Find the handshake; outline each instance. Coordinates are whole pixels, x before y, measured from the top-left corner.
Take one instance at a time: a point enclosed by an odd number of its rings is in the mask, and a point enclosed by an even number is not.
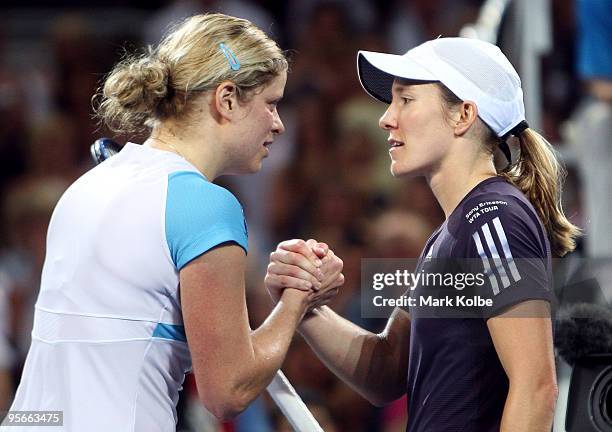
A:
[[[280,242],[276,250],[270,254],[270,261],[265,279],[265,285],[275,304],[282,300],[284,296],[297,297],[301,302],[306,314],[318,307],[328,304],[337,295],[340,286],[344,284],[343,261],[330,250],[327,244],[318,242],[312,239],[306,241],[299,239]]]

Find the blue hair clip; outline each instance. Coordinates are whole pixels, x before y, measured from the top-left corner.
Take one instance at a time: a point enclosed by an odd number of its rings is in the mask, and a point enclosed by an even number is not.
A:
[[[219,47],[220,49],[227,59],[231,69],[234,71],[238,71],[240,69],[241,65],[240,63],[233,52],[232,52],[230,48],[225,45],[224,43],[220,43]]]

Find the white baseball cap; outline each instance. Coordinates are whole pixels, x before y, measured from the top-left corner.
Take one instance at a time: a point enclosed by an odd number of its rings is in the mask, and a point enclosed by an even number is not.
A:
[[[391,91],[393,80],[397,78],[427,82],[439,82],[444,85],[460,99],[474,102],[478,108],[479,117],[501,138],[510,133],[517,134],[527,127],[520,79],[516,71],[498,47],[490,43],[474,39],[458,38],[440,38],[426,42],[410,50],[403,55],[397,55],[360,50],[357,56],[357,68],[361,84],[368,94],[385,103],[391,103]]]

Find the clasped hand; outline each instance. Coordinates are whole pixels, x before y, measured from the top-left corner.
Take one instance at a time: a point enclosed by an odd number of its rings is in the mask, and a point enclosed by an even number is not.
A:
[[[276,250],[270,254],[270,261],[265,279],[265,285],[274,302],[277,303],[285,289],[295,289],[309,293],[307,299],[307,312],[328,303],[337,295],[340,286],[344,284],[343,261],[330,250],[327,244],[318,242],[312,239],[306,241],[299,239],[294,239],[279,243]]]

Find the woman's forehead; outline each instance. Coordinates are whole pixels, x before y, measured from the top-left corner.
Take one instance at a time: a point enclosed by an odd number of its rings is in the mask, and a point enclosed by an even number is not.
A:
[[[278,75],[273,78],[264,88],[263,93],[266,93],[267,95],[274,94],[279,94],[281,97],[283,94],[287,79],[287,75],[285,70]]]

